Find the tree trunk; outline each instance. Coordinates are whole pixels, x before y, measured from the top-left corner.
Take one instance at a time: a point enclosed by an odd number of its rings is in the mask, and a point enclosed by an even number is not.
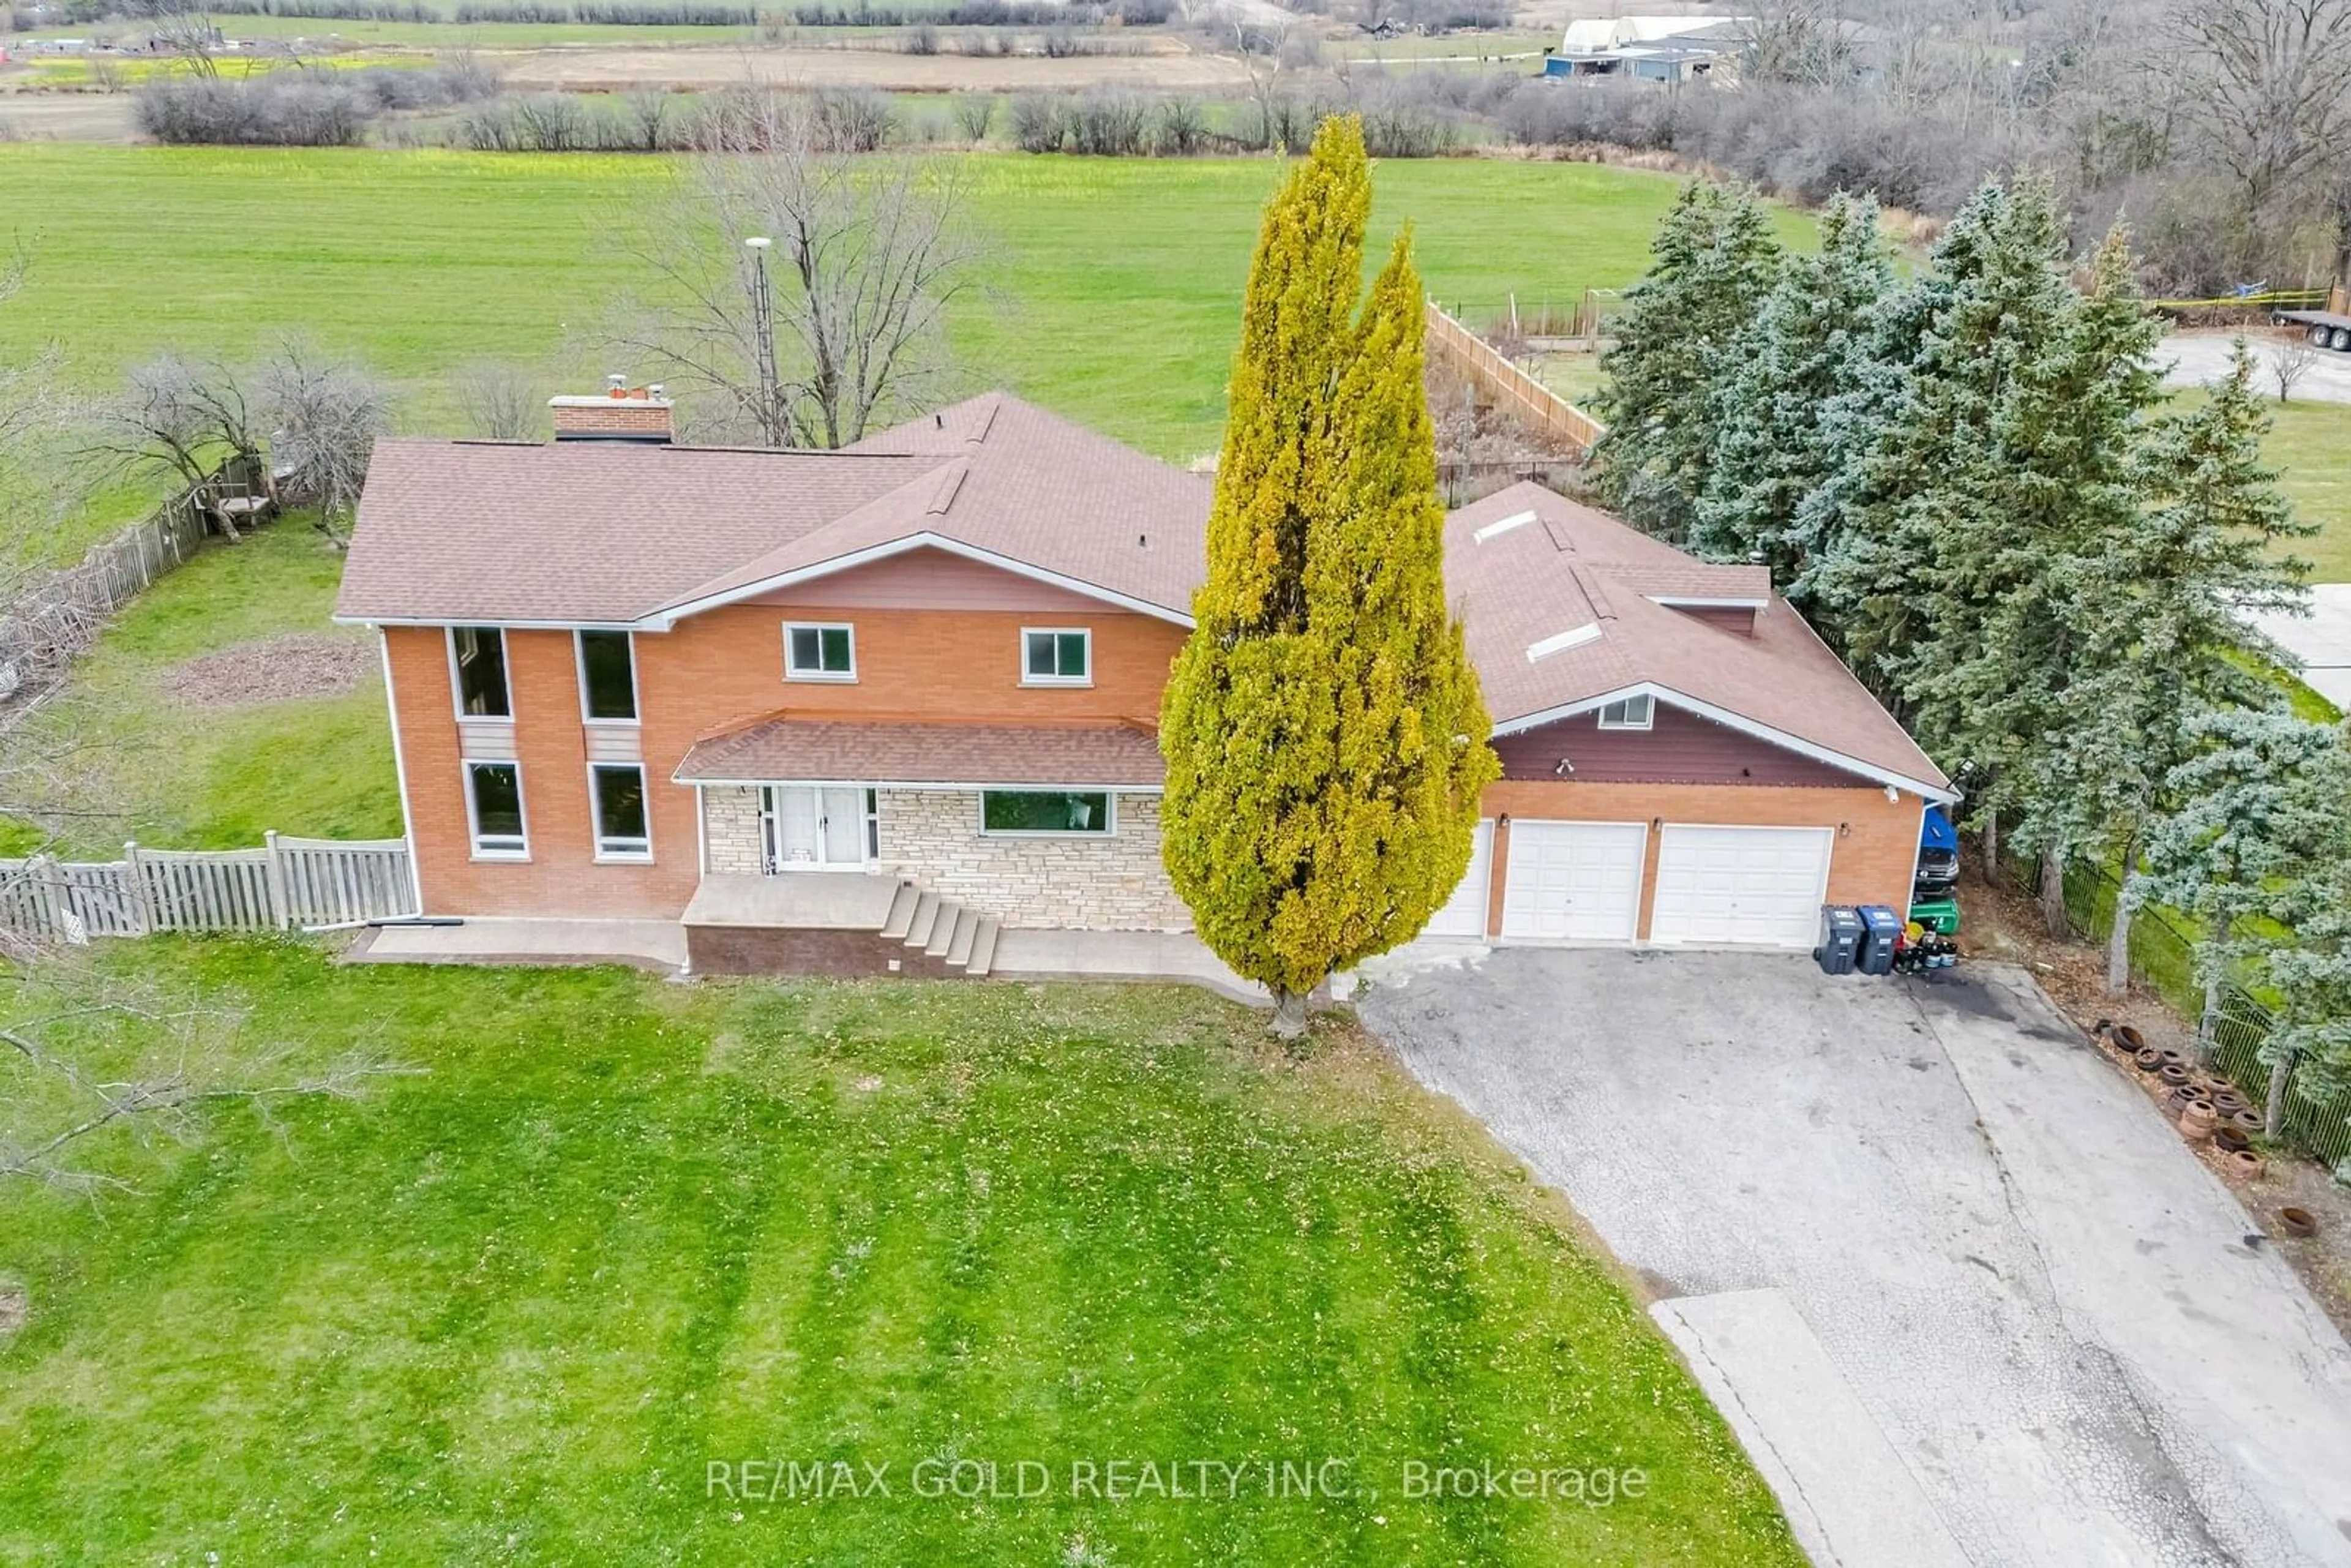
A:
[[[1997,885],[2000,874],[2000,842],[1997,812],[1989,810],[1985,814],[1982,833],[1983,873],[1988,885]]]
[[[2069,933],[2064,889],[2064,852],[2053,842],[2043,851],[2040,878],[2040,895],[2046,931],[2052,938],[2064,938]]]
[[[1269,1025],[1269,1033],[1285,1041],[1298,1040],[1306,1034],[1309,1026],[1308,994],[1276,987],[1274,990],[1275,1009]]]
[[[2203,985],[2203,1000],[2198,1032],[2199,1061],[2208,1068],[2211,1063],[2217,1048],[2217,1031],[2220,1015],[2222,987],[2222,976],[2217,955],[2227,952],[2232,931],[2233,917],[2222,915],[2210,939],[2211,956],[2207,957]]]
[[[2265,1106],[2264,1131],[2269,1137],[2275,1138],[2282,1135],[2287,1092],[2296,1058],[2290,1056],[2284,1060],[2272,1066]]]
[[[2121,862],[2122,882],[2118,888],[2107,947],[2105,988],[2108,995],[2120,997],[2127,993],[2129,975],[2129,939],[2133,913],[2131,895],[2139,877],[2136,868],[2138,841],[2135,832],[2126,840]]]

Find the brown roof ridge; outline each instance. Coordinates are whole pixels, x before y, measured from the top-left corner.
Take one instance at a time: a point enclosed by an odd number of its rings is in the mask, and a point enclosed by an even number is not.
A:
[[[931,498],[925,509],[925,516],[946,516],[952,508],[968,474],[967,461],[958,459],[948,464],[940,470]]]

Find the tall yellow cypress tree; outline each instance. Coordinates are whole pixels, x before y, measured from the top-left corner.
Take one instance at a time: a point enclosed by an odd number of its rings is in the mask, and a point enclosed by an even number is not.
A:
[[[1446,606],[1434,438],[1422,382],[1424,314],[1407,235],[1400,238],[1357,320],[1370,178],[1358,120],[1327,120],[1311,152],[1270,204],[1251,267],[1207,542],[1207,579],[1194,601],[1196,629],[1177,659],[1163,707],[1160,742],[1168,765],[1163,825],[1165,862],[1205,942],[1237,971],[1275,992],[1277,1034],[1302,1032],[1307,995],[1332,973],[1415,936],[1467,871],[1481,788],[1499,774],[1475,675]]]

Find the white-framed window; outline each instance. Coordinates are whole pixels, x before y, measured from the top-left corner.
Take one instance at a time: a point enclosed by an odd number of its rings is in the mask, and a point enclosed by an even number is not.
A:
[[[528,859],[528,837],[518,761],[466,761],[465,769],[465,793],[473,852],[475,859]]]
[[[601,860],[651,861],[650,821],[643,766],[638,763],[594,763],[588,768],[596,858]]]
[[[1644,694],[1604,705],[1599,712],[1598,727],[1604,730],[1647,730],[1653,727],[1654,706],[1652,696]]]
[[[1108,836],[1114,831],[1113,796],[1105,791],[986,790],[982,795],[982,831],[987,835]]]
[[[787,679],[797,680],[855,681],[853,626],[846,623],[787,623],[784,629]]]
[[[511,718],[512,710],[503,630],[494,626],[452,626],[447,630],[456,711],[459,718]]]
[[[574,633],[584,722],[590,724],[634,723],[639,718],[632,632],[580,629]]]
[[[1022,632],[1021,685],[1091,685],[1091,631],[1083,628],[1024,628]]]

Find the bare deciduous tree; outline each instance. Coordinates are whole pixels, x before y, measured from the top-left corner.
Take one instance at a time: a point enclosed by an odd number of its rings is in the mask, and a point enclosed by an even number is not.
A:
[[[972,91],[956,95],[952,103],[951,113],[954,120],[966,141],[977,144],[985,141],[998,110],[998,98],[993,92]]]
[[[168,353],[132,369],[122,394],[99,402],[89,410],[90,454],[109,459],[120,473],[131,474],[162,472],[174,476],[184,488],[201,486],[223,463],[235,458],[258,463],[262,446],[260,420],[236,371],[216,361],[205,363]],[[229,538],[238,538],[233,525],[223,518]]]
[[[2294,388],[2317,362],[2320,352],[2316,346],[2304,339],[2297,338],[2288,341],[2273,343],[2266,357],[2271,376],[2277,389],[2278,401],[2282,403],[2289,402]]]
[[[235,1012],[165,1002],[139,994],[68,957],[18,953],[7,977],[0,1029],[0,1185],[13,1179],[37,1181],[79,1192],[132,1185],[84,1158],[110,1132],[143,1141],[195,1136],[205,1109],[234,1102],[267,1116],[276,1104],[300,1097],[358,1098],[381,1078],[412,1071],[376,1053],[358,1053],[308,1070],[287,1046],[254,1046],[245,1040],[246,1019]]]
[[[287,340],[262,369],[258,378],[261,399],[271,421],[271,464],[287,499],[316,507],[315,525],[339,549],[348,548],[344,521],[356,507],[375,442],[391,431],[390,394],[383,383],[354,361],[329,357],[298,340]]]
[[[538,438],[544,419],[545,401],[538,383],[525,372],[508,364],[483,361],[462,368],[454,383],[455,395],[471,434],[484,439],[506,441],[529,441]]]
[[[2258,219],[2273,214],[2279,206],[2317,193],[2327,173],[2342,166],[2346,134],[2351,134],[2351,0],[2190,0],[2172,16],[2176,39],[2185,47],[2176,60],[2198,74],[2179,109],[2201,137],[2203,155],[2237,184],[2247,212]]]
[[[712,392],[724,410],[720,423],[769,446],[838,447],[860,440],[877,421],[933,398],[946,369],[943,325],[949,307],[975,285],[978,248],[966,218],[959,173],[952,164],[887,156],[853,156],[835,139],[837,117],[801,96],[739,88],[710,105],[696,152],[681,164],[678,188],[627,241],[653,296],[605,338],[606,350],[660,361],[672,386]],[[772,305],[764,334],[759,304],[762,271]],[[772,241],[764,252],[745,246],[754,236]]]

